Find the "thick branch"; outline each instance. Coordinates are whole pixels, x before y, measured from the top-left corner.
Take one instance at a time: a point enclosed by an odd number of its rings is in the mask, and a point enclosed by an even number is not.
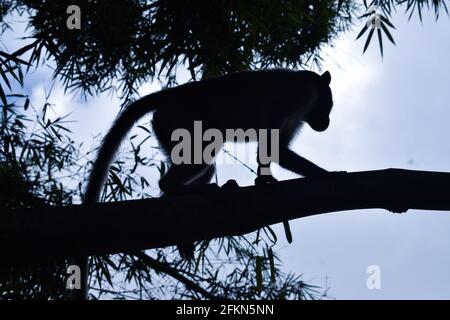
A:
[[[90,206],[76,205],[72,206],[14,210],[4,210],[0,215],[0,263],[41,258],[126,252],[168,246],[185,241],[211,239],[218,237],[246,234],[265,226],[292,219],[323,213],[357,209],[384,208],[397,212],[409,209],[450,210],[450,173],[415,171],[395,169],[350,173],[335,173],[319,178],[303,178],[262,186],[220,188],[212,185],[188,189],[179,195],[154,199],[97,204]]]

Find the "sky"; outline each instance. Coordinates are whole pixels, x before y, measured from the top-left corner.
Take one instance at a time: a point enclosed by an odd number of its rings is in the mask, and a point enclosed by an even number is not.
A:
[[[422,24],[415,16],[409,23],[403,14],[394,14],[392,21],[397,28],[393,33],[397,46],[385,42],[384,58],[380,56],[375,38],[366,53],[362,54],[364,40],[354,41],[361,24],[334,42],[334,46],[325,48],[323,70],[330,70],[332,77],[331,87],[334,97],[334,106],[329,129],[322,133],[313,132],[307,125],[292,145],[295,151],[330,171],[358,171],[394,168],[450,172],[450,145],[448,141],[450,112],[450,18],[444,15],[436,22],[431,14],[425,14]],[[328,288],[327,296],[334,299],[450,299],[450,212],[410,210],[402,216],[379,209],[331,213],[299,219],[290,222],[294,240],[292,244],[285,242],[281,226],[275,226],[281,236],[277,249],[282,258],[284,270],[302,274],[304,280],[312,284]],[[67,95],[59,85],[52,90],[51,100],[55,105],[55,116],[72,112],[71,118],[77,121],[71,127],[77,139],[91,145],[93,136],[105,133],[114,119],[120,103],[117,97],[104,95],[83,100],[79,97]],[[51,72],[43,67],[27,78],[25,89],[36,106],[42,105],[50,86]],[[229,179],[236,179],[241,186],[253,184],[254,175],[241,165],[218,164],[218,178],[220,185]],[[20,43],[17,39],[25,32],[19,28],[24,18],[11,17],[16,23],[15,32],[3,35],[1,40],[12,52]],[[367,285],[367,267],[376,265],[379,271],[380,288],[370,290]],[[274,166],[275,176],[279,179],[289,179],[297,176]],[[139,90],[143,95],[160,89],[159,84],[146,84]],[[234,150],[234,146],[226,145],[227,150]],[[253,144],[248,150],[257,151]]]
[[[363,41],[354,42],[358,29],[338,41],[333,49],[326,50],[329,58],[324,64],[324,68],[330,70],[333,77],[331,85],[335,98],[335,104],[330,127],[324,134],[318,134],[306,129],[295,145],[298,151],[330,170],[360,171],[388,168],[399,168],[436,171],[450,171],[450,147],[448,140],[450,129],[448,122],[450,114],[450,40],[450,22],[447,16],[435,23],[432,17],[427,16],[422,25],[415,19],[408,24],[405,16],[397,15],[392,19],[398,30],[394,34],[397,46],[385,45],[385,57],[381,59],[376,43],[362,56]],[[410,210],[404,215],[391,214],[385,210],[374,210],[349,211],[299,219],[293,223],[294,244],[285,246],[281,251],[289,270],[303,273],[305,278],[329,287],[329,296],[340,299],[450,299],[449,253],[450,243],[450,216],[449,212]],[[368,276],[367,267],[371,265],[378,265],[381,277],[381,290],[368,290],[366,283]]]

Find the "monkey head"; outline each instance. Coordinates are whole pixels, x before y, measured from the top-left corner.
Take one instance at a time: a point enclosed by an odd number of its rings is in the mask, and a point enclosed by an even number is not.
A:
[[[311,109],[306,118],[306,121],[313,130],[320,132],[324,131],[328,128],[330,120],[329,119],[329,115],[331,111],[333,103],[332,98],[332,94],[329,85],[331,81],[331,74],[327,71],[319,77],[318,86],[318,96],[314,106],[313,105]]]

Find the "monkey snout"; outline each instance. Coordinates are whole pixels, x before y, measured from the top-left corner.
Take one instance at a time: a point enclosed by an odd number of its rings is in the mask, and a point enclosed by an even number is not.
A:
[[[309,124],[313,130],[317,131],[318,132],[322,132],[326,130],[328,128],[329,124],[329,120],[327,119],[326,121],[316,122],[310,122]]]

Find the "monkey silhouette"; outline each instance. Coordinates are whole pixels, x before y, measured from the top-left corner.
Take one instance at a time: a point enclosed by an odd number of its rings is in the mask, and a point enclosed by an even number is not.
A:
[[[329,125],[329,115],[333,104],[330,86],[331,76],[328,71],[320,75],[310,71],[294,71],[279,69],[236,73],[188,83],[147,95],[128,105],[118,117],[104,139],[89,177],[83,203],[94,203],[98,200],[111,163],[122,141],[136,122],[150,112],[154,112],[152,126],[161,148],[172,164],[159,182],[160,189],[167,194],[175,193],[181,186],[209,183],[215,173],[214,163],[189,163],[173,164],[170,158],[171,150],[178,143],[171,138],[174,131],[181,128],[193,134],[194,122],[201,121],[204,130],[214,128],[226,135],[226,129],[254,129],[279,130],[279,154],[278,165],[302,176],[326,175],[327,171],[292,151],[288,146],[303,124],[307,123],[313,130],[320,132],[326,130]],[[262,164],[258,157],[258,176],[255,183],[268,183],[275,180],[270,173],[270,163]],[[185,243],[178,246],[181,255],[186,258],[192,258],[194,253],[194,244]]]

